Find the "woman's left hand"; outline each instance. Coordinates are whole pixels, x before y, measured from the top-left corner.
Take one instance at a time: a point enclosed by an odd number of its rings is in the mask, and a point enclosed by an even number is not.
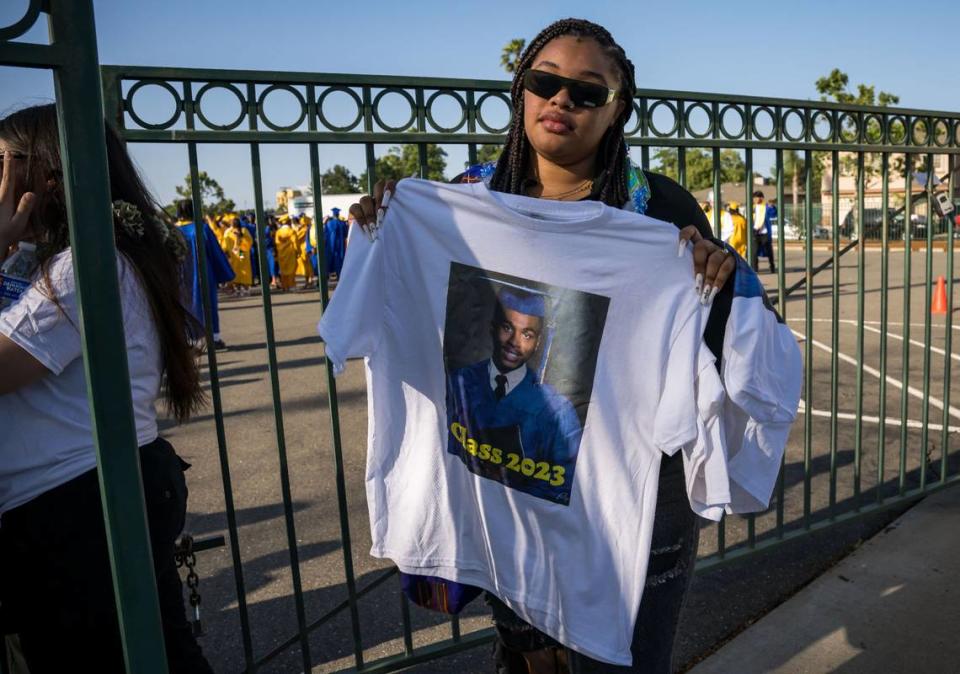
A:
[[[703,238],[695,226],[691,225],[681,229],[679,236],[681,242],[689,242],[693,244],[693,254],[695,278],[695,289],[700,295],[701,304],[709,305],[736,269],[736,258],[725,248],[719,246],[710,240]]]

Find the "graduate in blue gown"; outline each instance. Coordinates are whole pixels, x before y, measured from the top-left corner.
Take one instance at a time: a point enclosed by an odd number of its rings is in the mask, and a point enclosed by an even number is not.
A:
[[[267,267],[271,277],[270,282],[270,287],[275,288],[278,286],[279,272],[276,260],[274,236],[278,225],[274,217],[270,216],[267,223],[267,227],[265,233],[265,250],[267,262]]]
[[[535,496],[560,504],[568,504],[582,431],[580,420],[571,402],[548,384],[540,382],[536,373],[526,363],[540,346],[544,330],[544,300],[542,296],[512,288],[504,288],[499,294],[491,329],[493,348],[492,358],[452,371],[448,376],[447,392],[448,451],[458,456],[472,472]]]
[[[347,223],[339,218],[340,208],[331,209],[332,216],[325,221],[324,226],[326,271],[328,275],[333,273],[339,275],[342,269],[345,254],[347,231]]]
[[[195,256],[196,228],[194,222],[192,201],[188,199],[177,201],[177,224],[186,241],[188,254],[184,262],[183,277],[185,304],[200,325],[204,325],[202,294],[198,263]],[[203,224],[205,259],[212,319],[212,329],[216,348],[226,347],[220,334],[217,293],[218,284],[232,281],[235,275],[226,256],[220,247],[215,234],[208,225]],[[202,339],[202,335],[195,335],[193,339]]]

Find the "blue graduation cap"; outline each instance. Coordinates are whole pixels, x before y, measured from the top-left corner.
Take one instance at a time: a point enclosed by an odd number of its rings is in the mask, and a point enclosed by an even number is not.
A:
[[[503,308],[512,310],[526,315],[535,316],[542,318],[545,316],[545,304],[543,295],[529,292],[518,288],[505,287],[498,293],[498,300]]]

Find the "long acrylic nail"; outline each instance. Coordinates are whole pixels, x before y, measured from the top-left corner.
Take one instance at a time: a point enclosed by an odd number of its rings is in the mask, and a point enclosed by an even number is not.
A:
[[[712,305],[713,300],[721,289],[715,286],[711,288],[709,295],[707,299],[706,304],[708,306]]]
[[[697,272],[695,279],[695,293],[700,294],[702,288],[703,280],[703,274]]]
[[[390,190],[386,190],[383,194],[381,202],[381,209],[385,209],[387,208],[392,197],[392,193]]]
[[[381,225],[385,214],[384,208],[378,208],[376,216],[376,224],[378,228]]]
[[[681,258],[686,247],[686,240],[681,239],[679,243],[677,256]]]
[[[706,306],[710,297],[711,291],[711,286],[706,284],[703,288],[700,298],[701,305]]]

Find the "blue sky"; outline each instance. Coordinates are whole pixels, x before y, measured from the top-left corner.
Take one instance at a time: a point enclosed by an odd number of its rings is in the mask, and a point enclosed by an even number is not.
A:
[[[637,66],[637,82],[640,87],[796,98],[816,98],[814,80],[838,66],[849,74],[852,84],[864,82],[899,95],[903,106],[939,110],[958,110],[960,101],[950,55],[957,49],[954,27],[960,23],[960,4],[954,0],[929,0],[912,13],[908,4],[883,0],[868,3],[850,0],[792,2],[673,0],[669,2],[530,2],[494,0],[460,3],[435,1],[339,3],[275,0],[271,2],[206,0],[95,0],[100,60],[106,64],[120,64],[505,79],[499,61],[501,46],[514,37],[530,38],[550,21],[568,16],[585,17],[608,27]],[[205,146],[200,153],[201,168],[208,170],[241,206],[253,207],[248,149],[237,146]],[[160,200],[169,201],[187,169],[185,148],[138,145],[131,149]],[[263,148],[265,199],[269,204],[278,185],[307,183],[308,159],[304,149],[281,146]],[[3,68],[0,110],[52,97],[52,80],[47,72]],[[357,173],[363,168],[360,148],[347,147],[325,150],[321,164],[345,163]],[[13,22],[28,0],[5,0],[0,7],[0,26]],[[464,151],[449,147],[448,173],[465,161]],[[43,27],[33,30],[25,39],[44,40]]]

